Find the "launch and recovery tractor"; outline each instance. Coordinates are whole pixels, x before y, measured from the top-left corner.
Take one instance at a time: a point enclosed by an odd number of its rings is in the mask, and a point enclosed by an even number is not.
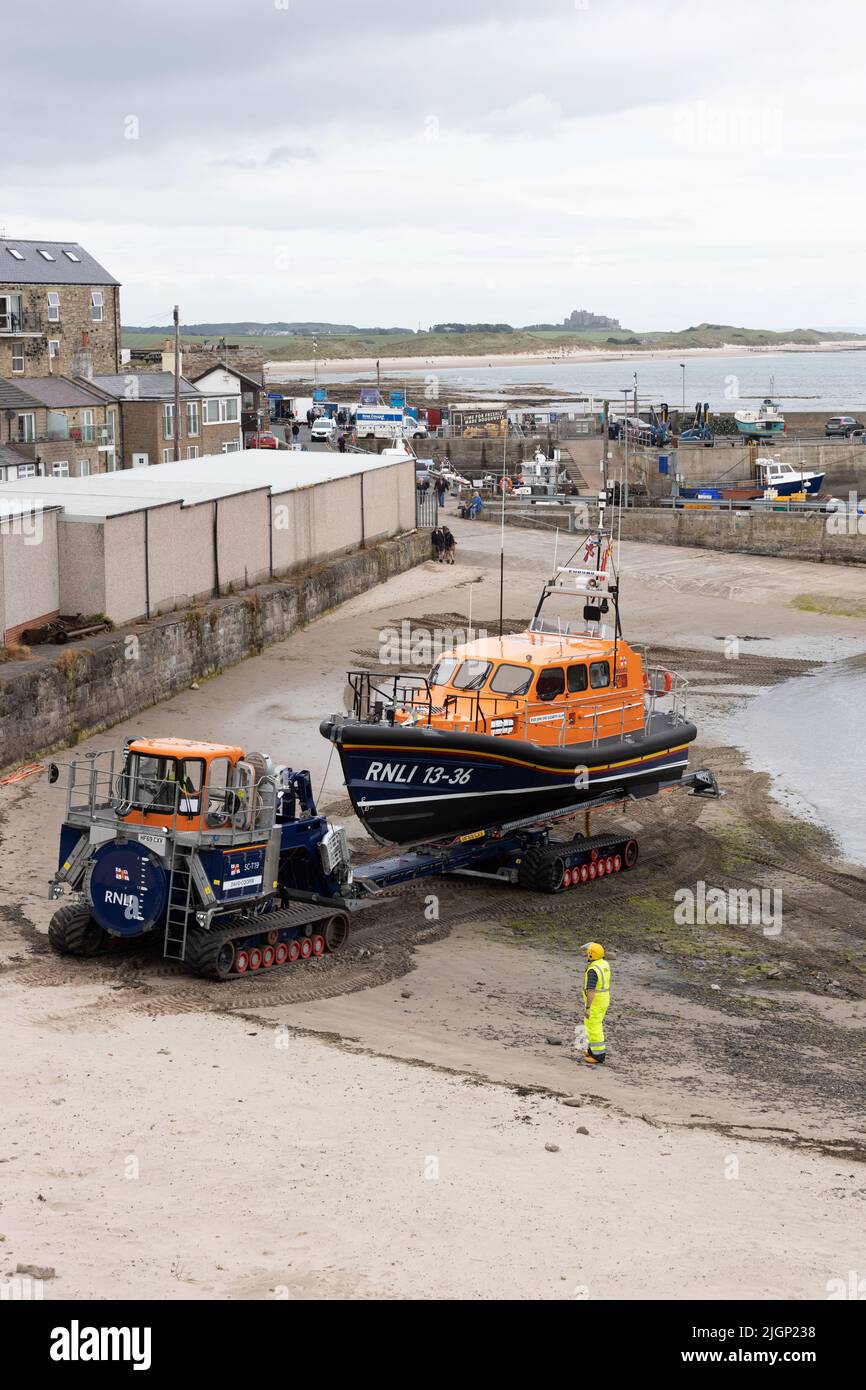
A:
[[[350,875],[345,833],[316,812],[308,773],[273,764],[268,757],[232,746],[178,739],[128,739],[119,762],[114,752],[89,755],[69,763],[66,813],[61,832],[59,867],[48,890],[54,899],[67,887],[75,898],[55,912],[49,927],[49,943],[59,953],[91,957],[121,942],[159,934],[165,957],[182,962],[201,975],[221,980],[339,950],[349,936],[349,913],[340,904],[341,889]]]

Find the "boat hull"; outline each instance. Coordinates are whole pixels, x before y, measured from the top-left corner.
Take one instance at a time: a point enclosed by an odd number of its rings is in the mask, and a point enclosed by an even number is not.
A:
[[[734,421],[738,430],[745,438],[765,440],[774,438],[779,439],[785,435],[785,424],[757,424]]]
[[[802,492],[809,496],[815,496],[820,493],[825,479],[825,473],[820,473],[804,475],[792,481],[773,482],[772,487],[778,496],[788,496]]]
[[[755,500],[763,496],[763,489],[756,486],[740,485],[720,487],[710,485],[679,485],[678,495],[681,499],[690,500]]]
[[[661,784],[679,780],[688,765],[688,747],[696,735],[695,725],[662,714],[646,735],[605,741],[595,746],[545,747],[518,740],[416,726],[369,724],[335,719],[323,721],[319,731],[338,746],[347,790],[358,818],[374,837],[397,845],[436,840],[527,817],[537,817],[604,796],[649,795]]]
[[[757,485],[745,483],[721,486],[717,485],[680,485],[678,495],[686,500],[756,500],[764,498],[767,490],[765,485]],[[788,478],[780,481],[774,480],[771,485],[773,491],[779,498],[803,493],[808,496],[817,496],[821,491],[825,477],[825,472],[800,475],[793,479]]]

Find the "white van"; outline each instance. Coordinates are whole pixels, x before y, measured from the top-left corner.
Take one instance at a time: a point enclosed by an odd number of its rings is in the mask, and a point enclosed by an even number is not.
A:
[[[357,440],[370,438],[400,439],[404,434],[403,423],[404,417],[401,409],[381,406],[359,406],[355,418],[355,431]]]

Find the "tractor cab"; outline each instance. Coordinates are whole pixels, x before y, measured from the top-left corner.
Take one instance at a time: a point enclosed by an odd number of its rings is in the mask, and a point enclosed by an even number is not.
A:
[[[255,779],[255,768],[245,761],[243,749],[237,747],[174,738],[129,740],[125,746],[123,768],[116,782],[117,817],[128,824],[164,826],[168,818],[179,830],[211,831],[230,827],[249,799]]]

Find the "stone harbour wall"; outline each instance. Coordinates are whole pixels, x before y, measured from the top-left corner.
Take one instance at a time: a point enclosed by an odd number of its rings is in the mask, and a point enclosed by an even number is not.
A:
[[[732,553],[743,553],[834,564],[866,564],[866,517],[796,512],[731,511],[639,507],[623,513],[621,539],[628,541],[703,548]],[[566,506],[527,506],[525,510],[506,512],[507,523],[512,526],[567,533],[572,510]],[[481,520],[499,524],[501,514],[495,502],[484,507]],[[586,529],[582,520],[574,528],[579,532]],[[590,510],[590,521],[595,522],[595,509]]]

